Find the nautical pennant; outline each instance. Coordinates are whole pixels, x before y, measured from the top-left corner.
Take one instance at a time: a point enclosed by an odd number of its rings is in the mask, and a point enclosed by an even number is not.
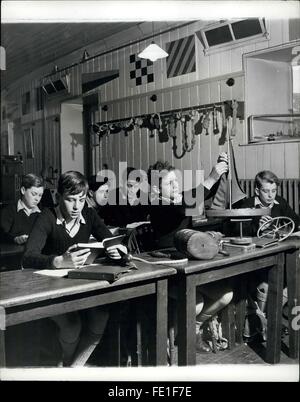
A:
[[[195,50],[195,38],[193,34],[189,36],[172,42],[167,43],[166,50],[169,55],[167,58],[167,78],[169,78],[189,73],[196,71]]]

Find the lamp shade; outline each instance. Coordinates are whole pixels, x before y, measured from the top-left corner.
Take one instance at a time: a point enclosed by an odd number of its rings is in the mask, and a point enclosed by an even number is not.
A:
[[[138,57],[151,60],[152,62],[158,60],[156,59],[164,58],[168,56],[168,53],[166,52],[161,48],[153,42],[141,52],[138,55]]]

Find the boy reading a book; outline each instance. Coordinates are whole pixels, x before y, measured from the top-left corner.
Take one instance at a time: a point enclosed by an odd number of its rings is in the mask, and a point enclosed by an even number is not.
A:
[[[90,248],[77,249],[77,243],[87,243],[91,235],[99,241],[112,236],[111,233],[99,217],[93,208],[84,208],[88,187],[87,181],[81,173],[74,171],[68,171],[60,176],[57,189],[59,198],[57,207],[50,209],[46,208],[40,215],[29,237],[23,260],[23,267],[43,269],[79,268],[83,265],[90,254]],[[80,313],[76,312],[51,317],[58,327],[58,335],[63,354],[63,365],[79,366],[85,363],[101,339],[108,319],[108,312],[103,308],[98,307],[82,311],[86,319],[87,326],[83,329]],[[106,252],[111,259],[121,259],[118,248],[127,253],[126,246],[118,245],[107,248]]]

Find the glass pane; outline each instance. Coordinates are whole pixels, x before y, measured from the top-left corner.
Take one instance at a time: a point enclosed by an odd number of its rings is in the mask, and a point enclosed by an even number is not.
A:
[[[262,33],[262,29],[260,24],[259,19],[247,19],[242,21],[236,22],[231,24],[232,28],[234,34],[236,39],[240,39],[255,35],[260,34]]]
[[[205,32],[206,38],[209,46],[212,46],[229,42],[231,42],[233,39],[228,25],[227,25],[214,29]]]

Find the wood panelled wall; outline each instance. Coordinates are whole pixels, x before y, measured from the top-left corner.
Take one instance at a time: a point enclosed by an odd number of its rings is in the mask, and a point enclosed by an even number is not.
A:
[[[35,89],[41,85],[41,78],[51,70],[54,64],[63,66],[74,63],[71,55],[53,62],[15,84],[8,92],[8,99],[13,100],[20,105],[12,119],[20,119],[20,127],[41,121],[41,135],[45,135],[45,149],[37,158],[44,158],[31,168],[39,168],[43,165],[56,167],[59,156],[59,145],[58,136],[59,124],[52,119],[60,113],[60,102],[77,97],[81,97],[81,73],[119,69],[120,77],[98,88],[100,103],[99,111],[95,115],[95,121],[104,122],[108,120],[134,116],[146,113],[157,112],[221,101],[233,98],[244,101],[243,54],[288,42],[291,39],[288,20],[266,20],[267,27],[271,39],[233,48],[205,56],[201,42],[195,35],[196,53],[196,72],[172,78],[167,78],[165,60],[159,60],[154,63],[154,83],[133,87],[129,77],[129,55],[143,50],[149,43],[144,41],[98,57],[70,69],[71,89],[69,96],[49,97],[46,101],[44,112],[36,111],[34,99],[31,105],[31,112],[25,116],[21,116],[21,104],[22,94],[30,90],[31,96],[35,97]],[[158,159],[168,160],[180,169],[203,169],[208,173],[218,154],[223,148],[218,145],[219,135],[198,136],[194,150],[178,161],[173,157],[171,141],[160,145],[157,136],[150,138],[147,130],[140,129],[129,133],[128,138],[121,133],[105,137],[99,146],[93,149],[94,172],[100,170],[105,162],[116,171],[118,161],[127,161],[128,165],[145,169]],[[271,169],[282,178],[300,178],[299,164],[300,144],[278,144],[241,147],[238,145],[247,143],[244,121],[237,121],[237,135],[234,141],[235,154],[240,178],[252,178],[259,169]],[[155,41],[164,48],[167,43],[195,33],[210,22],[200,21],[156,37]],[[100,54],[103,44],[89,46],[89,54]],[[106,43],[113,48],[120,44],[120,38],[116,36]],[[236,82],[233,88],[226,87],[226,79],[231,76],[235,77]],[[157,93],[158,100],[154,103],[149,100],[151,93]],[[101,110],[103,103],[110,107],[105,114]],[[145,24],[145,30],[151,31],[151,22]],[[133,39],[128,31],[128,42]],[[167,27],[161,22],[161,30]],[[16,136],[20,135],[21,131],[16,130]],[[83,48],[75,54],[82,54]],[[39,138],[36,144],[40,144]]]

